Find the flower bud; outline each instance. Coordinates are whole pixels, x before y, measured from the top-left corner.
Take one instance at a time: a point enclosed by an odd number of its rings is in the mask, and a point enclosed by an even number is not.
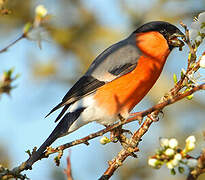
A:
[[[187,143],[195,143],[196,141],[196,140],[195,136],[190,136],[184,141]]]
[[[180,172],[181,174],[185,172],[183,171],[185,171],[183,167],[178,167],[179,174]]]
[[[185,148],[187,153],[188,152],[189,152],[195,149],[195,143],[191,142],[189,143],[187,143]]]
[[[177,82],[177,76],[174,72],[173,77],[173,78],[175,85]]]
[[[174,167],[171,161],[170,161],[166,163],[167,168],[169,169],[173,169]]]
[[[195,40],[197,43],[201,43],[202,41],[202,37],[198,35]]]
[[[157,167],[158,164],[158,160],[154,158],[150,158],[149,160],[148,158],[148,165],[152,166],[153,167]]]
[[[171,171],[171,175],[175,175],[176,173],[175,169],[171,169],[170,173]]]
[[[104,136],[100,139],[100,143],[103,145],[107,144],[107,143],[111,142],[110,139],[105,136]]]

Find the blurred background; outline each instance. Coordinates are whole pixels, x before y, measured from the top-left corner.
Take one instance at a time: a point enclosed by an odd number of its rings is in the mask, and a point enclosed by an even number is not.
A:
[[[0,50],[20,36],[25,23],[32,21],[35,15],[35,7],[40,4],[44,5],[52,17],[44,25],[44,39],[41,50],[36,42],[23,39],[6,52],[0,54],[0,75],[4,71],[14,67],[14,74],[20,73],[20,77],[12,84],[17,87],[11,91],[10,95],[4,94],[0,97],[0,164],[12,168],[29,158],[25,151],[41,144],[47,137],[56,125],[54,121],[59,111],[44,120],[44,117],[61,99],[72,85],[84,72],[97,55],[110,45],[126,37],[140,25],[151,20],[163,20],[175,24],[180,28],[179,22],[182,21],[188,25],[190,25],[194,17],[205,10],[205,0],[168,0],[96,0],[25,0],[7,0],[2,4],[5,0],[0,0],[1,11],[0,18]],[[204,145],[202,133],[204,129],[205,105],[205,96],[203,92],[197,92],[191,101],[185,99],[166,108],[160,122],[154,123],[139,145],[138,159],[128,158],[122,167],[118,169],[112,178],[114,180],[152,180],[157,179],[176,180],[185,179],[186,175],[171,175],[166,167],[156,171],[147,165],[148,157],[153,154],[158,145],[159,137],[176,137],[183,147],[186,136],[193,135],[197,137],[197,148],[193,153],[196,157]],[[90,141],[90,146],[82,145],[71,147],[71,159],[72,173],[74,180],[89,179],[98,179],[107,168],[107,161],[112,159],[121,148],[119,144],[108,144],[104,146],[99,143],[100,138]],[[133,111],[144,110],[157,103],[160,98],[174,85],[172,76],[175,72],[179,78],[181,69],[186,67],[186,62],[188,51],[186,46],[181,53],[177,50],[172,52],[166,64],[162,75],[155,86],[139,105]],[[33,170],[24,172],[31,179],[57,180],[66,179],[63,171],[66,167],[66,158],[70,151],[66,150],[62,158],[60,167],[56,167],[53,161],[54,155],[33,165]],[[55,142],[53,147],[87,135],[103,128],[100,124],[92,123],[80,129],[76,132]],[[124,127],[133,131],[140,127],[136,121]],[[199,52],[199,56],[205,46],[202,45]],[[205,75],[204,71],[200,70],[201,75]],[[205,176],[200,176],[201,180],[205,178]],[[8,13],[3,11],[8,8]]]

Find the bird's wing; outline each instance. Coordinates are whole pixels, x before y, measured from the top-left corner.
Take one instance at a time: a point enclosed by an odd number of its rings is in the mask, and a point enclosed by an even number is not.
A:
[[[99,55],[93,62],[84,76],[81,77],[67,93],[62,100],[63,101],[53,108],[47,116],[59,108],[65,105],[65,106],[57,118],[56,121],[61,118],[64,113],[72,103],[93,92],[103,85],[112,81],[115,79],[120,77],[134,70],[137,65],[138,60],[141,54],[142,54],[136,45],[136,41],[133,33],[128,38],[121,41],[111,46]]]

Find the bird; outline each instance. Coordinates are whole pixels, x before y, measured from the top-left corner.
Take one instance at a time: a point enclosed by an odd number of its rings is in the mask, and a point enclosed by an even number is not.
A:
[[[162,21],[151,21],[139,27],[126,38],[110,46],[99,55],[96,58],[85,73],[71,88],[65,95],[60,103],[52,109],[46,117],[58,109],[63,108],[55,121],[61,120],[49,136],[37,151],[33,152],[29,159],[25,162],[28,169],[31,169],[32,164],[38,160],[45,151],[56,139],[69,134],[81,127],[89,123],[94,121],[105,126],[111,125],[118,121],[119,117],[128,118],[131,110],[140,102],[153,86],[159,77],[161,73],[168,56],[173,49],[177,47],[181,48],[184,44],[180,37],[184,37],[184,35],[175,25]]]

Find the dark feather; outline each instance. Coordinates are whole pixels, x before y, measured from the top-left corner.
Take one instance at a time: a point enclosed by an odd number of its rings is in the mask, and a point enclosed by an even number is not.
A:
[[[96,90],[98,88],[105,84],[105,82],[101,81],[100,81],[96,79],[91,76],[84,76],[82,77],[81,77],[67,93],[62,100],[62,102],[60,103],[51,110],[46,116],[46,117],[48,116],[55,111],[65,105],[66,105],[63,109],[59,115],[56,119],[55,122],[62,117],[62,116],[71,104],[80,99],[84,96],[89,94]]]
[[[98,88],[104,85],[105,83],[105,82],[97,80],[97,79],[91,76],[85,76],[81,77],[67,93],[64,97],[62,101],[63,102],[65,102],[72,98],[76,99],[77,100],[82,97],[88,94],[89,94]]]
[[[48,147],[58,138],[63,136],[67,134],[70,127],[77,119],[84,110],[86,108],[82,108],[77,110],[76,111],[71,113],[67,113],[58,124],[49,136],[36,152],[33,153],[30,158],[26,161],[26,165],[27,169],[30,169],[33,163],[40,159],[40,158],[42,154],[46,149]]]
[[[108,72],[116,76],[121,75],[127,74],[128,73],[135,69],[135,67],[138,65],[136,64],[127,63],[127,64],[122,65],[118,67],[116,67]]]
[[[61,112],[60,113],[55,120],[56,123],[63,115],[69,107],[69,105],[65,105]]]
[[[52,113],[64,105],[62,101],[61,103],[60,103],[51,110],[45,117],[46,118],[47,117]]]

